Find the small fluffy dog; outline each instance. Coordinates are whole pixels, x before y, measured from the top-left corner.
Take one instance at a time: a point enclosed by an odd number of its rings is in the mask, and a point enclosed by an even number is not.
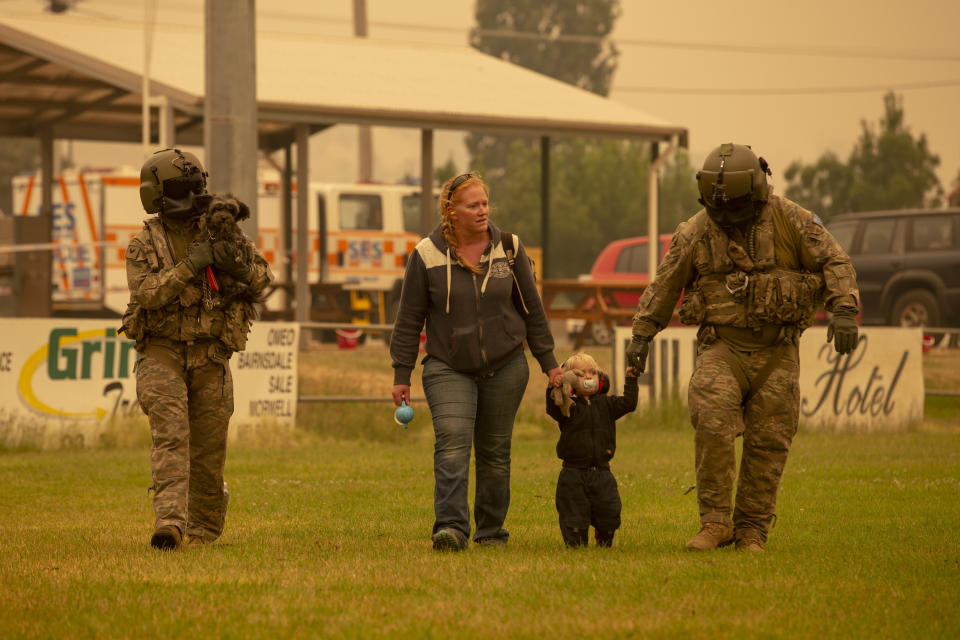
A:
[[[250,217],[249,207],[231,194],[215,194],[209,196],[198,221],[199,228],[209,239],[211,243],[226,242],[232,249],[240,262],[251,266],[254,259],[253,251],[238,223]],[[190,284],[181,295],[181,302],[186,306],[190,306],[201,299],[207,308],[226,307],[235,302],[251,305],[262,303],[262,298],[252,293],[246,284],[238,281],[223,270],[211,265],[217,288],[215,292],[206,269],[200,274],[202,284],[199,290]]]

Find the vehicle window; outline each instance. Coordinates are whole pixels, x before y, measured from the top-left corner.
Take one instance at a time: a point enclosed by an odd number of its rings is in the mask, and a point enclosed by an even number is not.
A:
[[[380,196],[372,194],[342,194],[339,199],[340,207],[340,230],[382,230],[382,209]]]
[[[619,255],[614,269],[616,273],[647,273],[647,244],[636,244],[624,248]]]
[[[828,226],[829,231],[844,250],[849,254],[851,251],[857,226],[857,222],[850,222],[848,223],[839,223]]]
[[[912,223],[912,234],[911,249],[915,251],[930,251],[951,248],[954,244],[952,217],[947,215],[938,215],[934,216],[925,216],[913,218]]]
[[[864,234],[861,251],[862,254],[877,254],[890,252],[894,236],[894,229],[896,225],[896,219],[890,218],[889,219],[867,220],[864,226]]]
[[[418,233],[421,235],[427,235],[431,229],[423,229],[421,223],[420,200],[420,193],[402,196],[403,227],[405,231]],[[437,211],[437,203],[438,197],[434,195],[432,208],[432,212]]]

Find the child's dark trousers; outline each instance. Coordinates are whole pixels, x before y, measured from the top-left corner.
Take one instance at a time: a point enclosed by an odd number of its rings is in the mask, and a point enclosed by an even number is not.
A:
[[[620,527],[621,521],[620,516],[622,507],[616,480],[608,466],[595,466],[583,468],[572,467],[565,464],[559,475],[556,492],[556,506],[559,516],[559,523],[564,542],[571,547],[586,545],[588,541],[588,526],[594,526],[596,539],[598,546],[611,546],[615,530]]]

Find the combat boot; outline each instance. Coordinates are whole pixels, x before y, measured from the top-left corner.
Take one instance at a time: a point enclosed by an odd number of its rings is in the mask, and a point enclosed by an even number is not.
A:
[[[758,552],[764,552],[764,544],[762,539],[755,535],[746,535],[748,536],[737,537],[735,548],[737,551]]]
[[[703,524],[699,532],[686,543],[686,549],[696,551],[706,551],[731,544],[734,540],[734,532],[731,526],[719,523],[711,522]]]
[[[180,531],[176,526],[170,525],[164,525],[157,528],[154,532],[150,541],[150,545],[154,548],[161,550],[173,550],[180,546],[182,539],[182,535]]]

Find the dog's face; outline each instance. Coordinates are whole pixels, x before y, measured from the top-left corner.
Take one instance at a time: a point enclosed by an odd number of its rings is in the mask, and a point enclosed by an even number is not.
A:
[[[203,217],[203,224],[213,237],[224,239],[238,235],[239,233],[236,223],[250,217],[250,211],[246,205],[229,194],[223,195],[218,195],[213,196]]]
[[[250,217],[250,211],[248,206],[231,195],[214,195],[207,209],[210,219],[224,220],[227,216],[231,222],[239,222]]]
[[[235,223],[235,214],[234,212],[224,208],[220,208],[209,212],[207,218],[207,224],[210,229],[222,229]]]

